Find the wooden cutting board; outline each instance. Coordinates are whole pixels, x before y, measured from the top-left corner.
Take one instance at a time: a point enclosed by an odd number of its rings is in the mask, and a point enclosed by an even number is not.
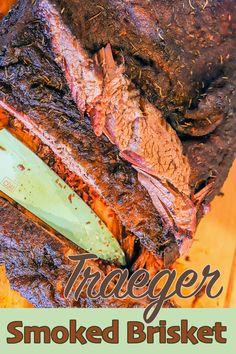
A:
[[[236,307],[236,202],[236,160],[224,185],[222,191],[224,195],[220,197],[216,197],[212,203],[210,213],[203,218],[198,228],[192,248],[190,252],[189,257],[180,259],[177,268],[180,270],[192,268],[200,273],[204,266],[210,264],[213,270],[219,269],[221,276],[220,282],[224,287],[224,291],[220,298],[213,300],[209,299],[205,296],[201,297],[195,302],[185,300],[177,302],[182,306],[189,307],[193,306],[200,307]]]

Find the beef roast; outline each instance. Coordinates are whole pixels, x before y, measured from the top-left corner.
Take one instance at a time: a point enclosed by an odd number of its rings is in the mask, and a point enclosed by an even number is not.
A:
[[[183,240],[176,240],[173,232],[163,230],[163,221],[152,202],[151,198],[145,189],[138,180],[137,173],[130,164],[120,158],[118,149],[107,140],[104,135],[96,138],[88,118],[82,116],[71,98],[70,92],[63,74],[57,65],[51,47],[50,37],[46,36],[45,22],[37,20],[39,15],[38,6],[42,2],[38,0],[32,8],[27,1],[21,1],[4,21],[1,30],[1,45],[2,51],[0,59],[1,106],[8,111],[19,120],[53,150],[56,155],[60,157],[69,170],[82,178],[87,184],[92,186],[105,202],[118,216],[124,226],[141,240],[142,244],[149,250],[162,257],[166,250],[167,254],[172,254],[173,260],[178,256],[177,248],[182,246]]]
[[[44,145],[48,146],[67,169],[96,192],[104,205],[112,210],[122,226],[122,235],[126,235],[122,246],[131,247],[131,259],[137,237],[145,248],[164,260],[166,264],[173,262],[179,254],[187,248],[191,234],[185,231],[194,228],[196,211],[194,201],[198,207],[198,218],[203,214],[204,204],[212,199],[219,191],[235,156],[236,141],[235,136],[235,65],[232,54],[235,42],[235,6],[231,0],[220,2],[198,11],[198,7],[189,10],[189,2],[184,0],[184,5],[171,1],[140,2],[112,1],[86,1],[29,0],[21,0],[0,26],[0,92],[1,106],[28,129],[33,136],[37,136]],[[109,54],[115,69],[121,69],[121,80],[126,80],[120,92],[126,100],[123,108],[127,109],[127,93],[131,93],[131,101],[141,110],[146,107],[155,112],[157,131],[161,129],[167,140],[162,140],[157,145],[164,163],[157,164],[157,173],[149,169],[140,152],[140,144],[135,140],[128,149],[122,149],[113,121],[96,114],[98,103],[104,108],[103,92],[107,69],[104,76],[104,62],[101,57],[109,42],[112,47]],[[220,36],[207,47],[206,39],[217,26],[216,15],[221,8],[224,15],[220,21]],[[201,42],[186,39],[180,25],[187,19],[185,30],[194,36],[203,33],[205,39]],[[163,165],[167,167],[165,172],[173,176],[171,180],[163,181],[160,174]],[[135,267],[142,267],[151,254],[143,249],[146,257],[137,260]],[[211,58],[214,64],[218,54],[223,57],[219,65],[206,66],[206,59]],[[175,129],[184,134],[181,142],[168,122],[172,123]],[[177,155],[175,167],[172,149],[167,148],[171,142]],[[114,116],[114,108],[119,110],[123,106],[116,103],[111,112]],[[209,192],[209,182],[213,182],[211,191],[205,199],[205,192]],[[221,44],[219,51],[214,50],[218,40]],[[200,138],[193,138],[186,135],[206,135]],[[197,54],[199,59],[194,61],[193,49]],[[127,128],[128,114],[126,120],[120,122]],[[65,33],[69,33],[69,41],[65,41]],[[211,18],[209,28],[204,23]],[[200,16],[192,16],[196,10]],[[201,33],[199,24],[204,24]],[[176,38],[172,33],[177,29]],[[183,179],[179,185],[179,175]],[[76,61],[73,56],[76,48]],[[152,5],[153,11],[147,5]],[[150,122],[155,125],[155,119]]]

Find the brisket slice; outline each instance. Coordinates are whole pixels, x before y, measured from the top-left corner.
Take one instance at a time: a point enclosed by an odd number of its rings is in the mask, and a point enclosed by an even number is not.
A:
[[[31,7],[28,1],[20,1],[18,5],[2,23],[0,34],[0,45],[1,49],[0,62],[0,99],[6,103],[5,107],[45,144],[58,156],[69,170],[83,179],[88,185],[92,186],[106,204],[114,211],[125,228],[139,238],[142,244],[148,249],[161,257],[167,252],[168,263],[174,261],[179,254],[178,248],[182,241],[177,245],[173,234],[166,234],[163,230],[163,223],[149,195],[143,186],[139,183],[136,172],[131,165],[120,158],[118,149],[107,140],[106,136],[96,137],[91,126],[89,119],[81,116],[72,99],[63,74],[55,62],[48,38],[44,34],[43,24],[37,18],[37,8]]]
[[[123,55],[127,75],[151,102],[155,103],[164,116],[174,124],[175,129],[185,134],[182,138],[183,148],[191,167],[190,185],[193,193],[197,192],[210,181],[214,181],[214,187],[211,193],[205,198],[208,203],[219,191],[228,173],[230,167],[235,157],[236,145],[235,131],[236,109],[236,6],[235,0],[210,1],[202,5],[202,1],[195,1],[193,6],[186,0],[180,2],[173,0],[141,0],[135,1],[113,0],[102,0],[98,2],[94,0],[50,0],[51,5],[55,3],[60,12],[62,20],[90,54],[94,54],[103,47],[110,43],[118,58]],[[203,137],[189,138],[187,135],[202,135]]]
[[[66,24],[88,52],[93,55],[103,47],[110,43],[118,58],[123,55],[127,75],[151,102],[155,103],[167,120],[172,116],[175,129],[185,134],[182,139],[185,154],[188,158],[191,168],[190,184],[193,192],[197,192],[210,181],[214,181],[214,187],[211,194],[206,197],[208,203],[219,191],[228,173],[230,167],[235,157],[236,141],[235,137],[236,105],[236,4],[234,0],[210,1],[204,7],[200,1],[195,1],[193,8],[187,0],[180,2],[173,0],[142,1],[102,0],[98,4],[96,0],[50,0],[49,3],[56,5],[61,14],[62,21]],[[189,138],[187,135],[203,135],[203,137]],[[188,119],[182,119],[185,114]]]

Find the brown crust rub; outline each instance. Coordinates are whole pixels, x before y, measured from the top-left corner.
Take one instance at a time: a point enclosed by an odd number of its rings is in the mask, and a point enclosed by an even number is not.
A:
[[[4,100],[13,109],[11,113],[15,114],[32,133],[40,138],[43,143],[50,147],[68,169],[80,177],[88,184],[92,186],[105,202],[117,215],[123,226],[139,238],[142,244],[149,250],[161,256],[167,246],[166,241],[172,242],[174,236],[163,234],[162,220],[156,210],[148,193],[138,180],[136,171],[127,163],[120,158],[118,149],[107,140],[106,136],[96,137],[91,126],[89,119],[81,116],[70,96],[68,87],[62,73],[54,61],[54,57],[50,50],[48,40],[44,37],[41,23],[33,21],[34,17],[30,8],[25,9],[26,2],[20,2],[20,8],[16,8],[4,22],[0,32],[0,45],[6,49],[0,56],[0,99]]]

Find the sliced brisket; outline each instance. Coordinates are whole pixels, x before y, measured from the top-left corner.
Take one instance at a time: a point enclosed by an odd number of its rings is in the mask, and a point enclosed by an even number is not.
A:
[[[188,1],[184,1],[184,5],[171,1],[101,1],[98,6],[96,1],[20,0],[15,8],[4,20],[0,29],[0,97],[1,107],[9,112],[54,152],[69,171],[80,178],[99,195],[102,202],[116,214],[126,236],[128,232],[134,233],[123,242],[134,250],[133,246],[137,236],[144,247],[168,263],[173,262],[188,246],[190,236],[195,226],[195,208],[191,199],[199,205],[199,218],[203,213],[205,195],[200,191],[211,182],[215,183],[207,199],[207,203],[218,193],[235,156],[236,146],[236,116],[235,65],[232,54],[235,48],[235,5],[232,0],[211,4],[200,11],[198,1],[195,9],[199,15],[194,17]],[[119,115],[113,119],[114,109],[121,110],[123,102],[113,105],[108,124],[103,115],[98,116],[96,111],[100,103],[101,113],[104,108],[104,61],[97,60],[103,50],[94,57],[96,52],[111,43],[112,50],[116,60],[115,68],[122,68],[122,79],[126,80],[121,92],[125,97],[124,110],[130,101],[149,117],[144,107],[156,112],[150,121],[157,130],[163,129],[158,147],[164,163],[157,164],[157,173],[152,171],[156,150],[151,156],[149,169],[146,154],[143,162],[140,141],[148,130],[142,132],[138,119],[135,138],[124,152],[121,143],[127,137],[129,114]],[[201,138],[184,137],[181,142],[164,117],[180,132],[191,135],[202,135],[215,131]],[[165,166],[163,173],[173,174],[172,180],[162,180],[160,171]],[[211,45],[206,40],[218,28],[219,35],[210,39]],[[221,9],[224,14],[217,25],[216,16]],[[117,134],[124,124],[126,136]],[[130,164],[121,158],[119,149],[122,156],[136,166],[137,172]],[[136,268],[144,263],[151,254],[147,253],[144,262],[136,262]],[[143,97],[134,87],[130,79],[141,89]],[[186,32],[196,39],[186,40]],[[195,42],[202,32],[204,40]],[[93,126],[97,135],[103,132],[107,135],[95,136]],[[65,40],[65,33],[69,33],[69,41]],[[147,102],[147,97],[157,108]],[[84,115],[84,111],[88,112],[90,117]],[[131,116],[135,113],[132,105]],[[126,97],[131,91],[131,99]],[[209,28],[205,25],[209,19]],[[74,58],[75,48],[78,54]],[[167,147],[171,143],[173,150]],[[197,197],[192,195],[199,191]],[[109,141],[115,142],[118,148]]]
[[[2,49],[0,60],[0,96],[2,101],[1,105],[20,121],[46,144],[62,161],[69,170],[83,179],[88,185],[92,186],[105,202],[116,214],[123,225],[141,240],[142,244],[149,250],[162,257],[166,250],[169,260],[175,260],[178,255],[178,247],[182,244],[182,240],[177,247],[174,235],[163,230],[163,222],[156,209],[148,193],[138,180],[137,173],[130,164],[120,158],[118,149],[107,140],[106,136],[96,137],[88,119],[81,116],[70,95],[70,91],[68,87],[63,74],[55,62],[55,57],[51,50],[50,42],[45,33],[45,25],[38,20],[37,1],[35,7],[31,7],[28,1],[20,1],[18,5],[4,21],[1,28],[0,37],[0,45]]]

